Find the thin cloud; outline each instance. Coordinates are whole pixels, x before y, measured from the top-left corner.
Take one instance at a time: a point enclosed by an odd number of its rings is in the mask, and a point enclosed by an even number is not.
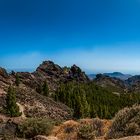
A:
[[[2,58],[0,64],[1,62],[2,66],[10,69],[17,69],[15,68],[22,69],[30,69],[34,68],[45,59],[45,56],[42,54],[38,52],[30,52],[28,53],[15,55],[5,56],[6,57]]]
[[[1,66],[12,69],[35,69],[42,61],[47,60],[51,60],[53,61],[61,66],[70,66],[74,64],[75,64],[81,67],[82,69],[91,73],[104,72],[109,72],[118,71],[126,73],[139,73],[140,70],[140,66],[139,61],[140,63],[139,50],[140,50],[139,45],[126,45],[122,44],[124,45],[114,45],[113,47],[109,46],[96,46],[90,49],[65,49],[62,51],[48,53],[50,52],[29,52],[24,54],[12,55],[3,57],[0,61]]]

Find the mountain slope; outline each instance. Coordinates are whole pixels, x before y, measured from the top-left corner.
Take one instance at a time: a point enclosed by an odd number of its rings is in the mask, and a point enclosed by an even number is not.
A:
[[[129,74],[125,74],[118,72],[114,72],[112,73],[106,73],[102,74],[110,77],[117,78],[122,80],[126,80],[131,77],[133,76]]]
[[[92,81],[97,85],[100,86],[109,90],[109,91],[121,93],[125,93],[127,89],[127,88],[124,81],[117,78],[114,78],[100,74],[99,74],[95,76],[97,77]]]
[[[130,92],[140,93],[140,75],[135,75],[137,76],[134,76],[130,78],[129,78],[125,81],[128,86]]]
[[[0,68],[0,111],[5,105],[5,100],[7,89],[10,85],[14,86],[16,88],[17,98],[18,102],[25,107],[25,112],[26,116],[35,117],[48,117],[53,119],[62,120],[66,120],[72,118],[71,109],[65,105],[61,103],[53,101],[54,100],[50,98],[55,90],[58,88],[61,83],[65,83],[71,81],[79,82],[84,83],[89,81],[88,77],[86,75],[80,68],[75,65],[69,68],[63,68],[56,64],[50,61],[44,61],[36,70],[36,71],[32,73],[26,72],[16,72],[18,73],[13,72],[9,74],[8,74],[6,70],[2,68]],[[45,81],[47,81],[49,88],[50,93],[49,97],[46,97],[42,95],[43,94],[37,92],[37,89],[42,86]],[[15,83],[16,79],[16,75],[18,75],[20,80],[20,84],[18,88]]]

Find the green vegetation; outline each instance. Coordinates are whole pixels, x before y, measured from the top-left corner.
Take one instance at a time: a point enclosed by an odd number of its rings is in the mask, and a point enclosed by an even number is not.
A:
[[[25,120],[23,123],[18,126],[17,136],[23,138],[32,138],[38,135],[47,135],[45,136],[49,135],[55,124],[55,122],[49,119],[45,118],[41,119],[43,118],[32,118]]]
[[[48,96],[49,94],[49,88],[47,82],[45,81],[42,87],[43,94],[44,96]]]
[[[38,87],[36,89],[37,92],[44,95],[44,96],[48,96],[49,94],[49,88],[46,80],[43,84],[42,86],[42,84],[38,85]]]
[[[16,97],[15,90],[11,85],[8,89],[6,100],[6,108],[7,114],[8,114],[12,117],[17,117],[21,115],[20,111],[19,113],[19,108],[17,104],[16,103]]]
[[[16,74],[16,78],[15,82],[16,86],[19,86],[20,82],[20,79],[18,73]]]
[[[91,140],[95,139],[95,133],[93,129],[92,125],[87,124],[84,124],[80,125],[80,126],[78,130],[78,138],[82,140]]]
[[[140,95],[138,94],[126,94],[116,95],[107,89],[100,87],[91,82],[86,84],[79,84],[74,82],[70,82],[72,83],[63,84],[59,87],[55,94],[55,97],[54,97],[56,101],[59,101],[65,104],[71,108],[73,109],[73,116],[78,119],[81,118],[89,117],[93,118],[97,117],[102,118],[109,119],[113,118],[118,111],[123,108],[127,106],[132,106],[133,104],[140,103]]]

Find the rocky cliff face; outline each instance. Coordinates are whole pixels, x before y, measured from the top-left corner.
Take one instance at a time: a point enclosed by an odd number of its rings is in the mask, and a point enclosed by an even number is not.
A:
[[[82,73],[82,71],[78,66],[74,65],[70,68],[65,67],[63,68],[56,64],[55,64],[51,61],[44,61],[36,70],[33,74],[32,72],[33,78],[34,76],[36,80],[37,78],[37,81],[42,81],[46,80],[52,89],[55,90],[60,83],[63,83],[71,81],[84,82],[88,82],[89,80],[89,79],[83,71]]]
[[[0,89],[4,89],[8,84],[10,84],[11,81],[9,75],[5,69],[4,68],[0,68]]]
[[[78,66],[74,65],[70,68],[65,67],[63,68],[56,64],[55,64],[51,61],[44,61],[37,69],[35,73],[34,71],[34,76],[35,74],[37,77],[37,73],[39,77],[40,76],[50,79],[48,78],[51,78],[51,80],[56,80],[64,82],[67,81],[74,80],[80,82],[87,82],[89,80],[85,73],[83,72],[82,71]]]

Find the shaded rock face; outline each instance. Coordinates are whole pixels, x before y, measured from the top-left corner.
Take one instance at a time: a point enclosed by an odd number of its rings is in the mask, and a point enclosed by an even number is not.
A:
[[[78,66],[74,65],[73,65],[70,70],[69,73],[72,79],[76,79],[76,81],[86,82],[90,80],[89,79],[87,75],[83,72],[82,71]]]
[[[5,77],[3,78],[8,78],[8,74],[6,70],[5,69],[0,67],[0,76]]]
[[[4,88],[8,86],[6,85],[10,85],[11,81],[11,80],[8,73],[7,72],[4,68],[0,68],[0,89],[4,89]]]
[[[44,75],[45,76],[49,76],[53,75],[51,76],[55,75],[59,77],[59,75],[63,73],[63,70],[60,66],[55,64],[51,61],[44,61],[37,69],[36,71]]]
[[[36,71],[31,74],[36,78],[33,80],[40,81],[42,83],[43,81],[47,81],[50,86],[53,90],[57,88],[60,83],[66,83],[64,82],[74,81],[72,80],[79,82],[88,82],[89,80],[89,79],[86,75],[80,68],[75,65],[74,65],[70,68],[65,67],[63,68],[56,64],[55,64],[51,61],[44,61],[36,70]]]
[[[82,71],[80,68],[75,65],[74,65],[70,68],[63,68],[56,64],[55,64],[51,61],[44,61],[37,69],[35,73],[33,74],[37,75],[38,73],[38,76],[45,76],[47,78],[51,77],[55,79],[56,80],[63,81],[61,82],[65,81],[69,81],[70,79],[73,80],[79,81],[83,81],[87,82],[89,80],[85,73],[83,72]]]

